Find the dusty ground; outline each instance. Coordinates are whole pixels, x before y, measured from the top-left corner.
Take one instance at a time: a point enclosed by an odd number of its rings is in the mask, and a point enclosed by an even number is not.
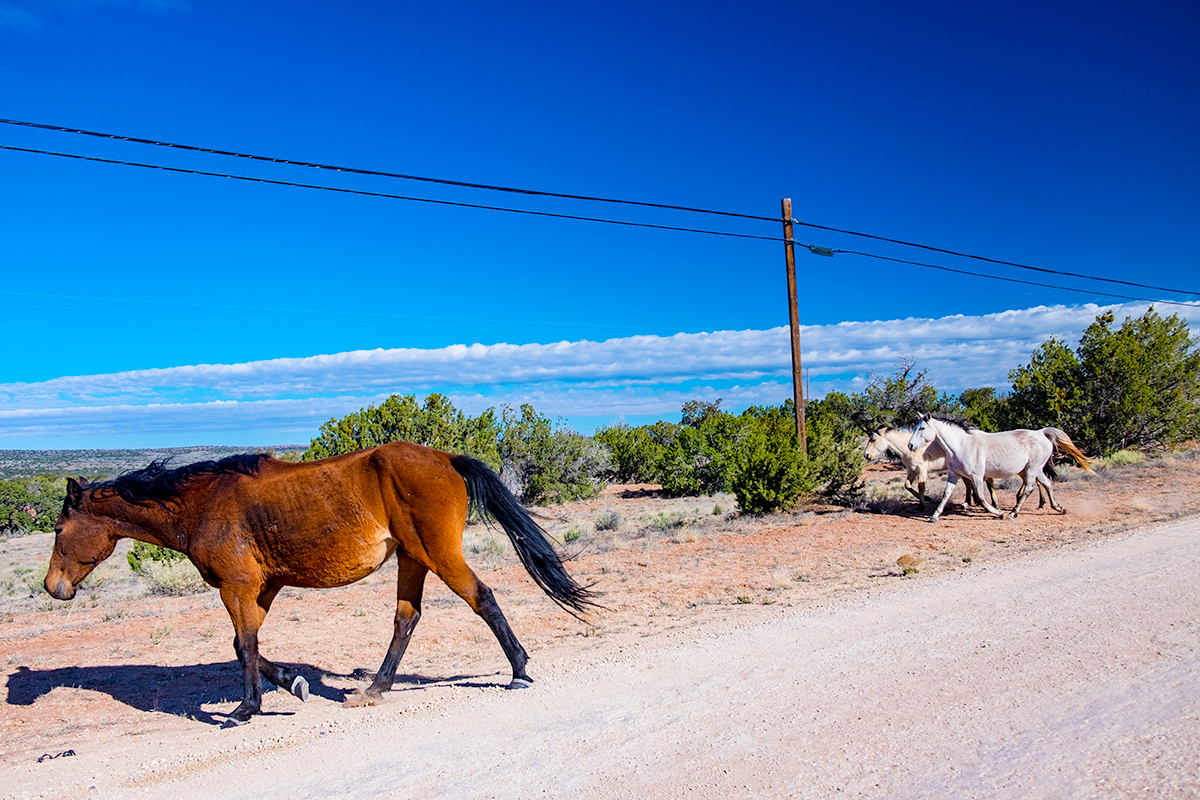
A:
[[[344,709],[340,700],[369,681],[390,636],[394,585],[389,568],[353,587],[324,591],[284,591],[261,635],[262,652],[274,660],[301,665],[314,694],[306,705],[281,692],[267,693],[264,717],[237,731],[219,731],[223,716],[240,699],[240,677],[230,644],[232,627],[214,592],[181,597],[148,595],[117,552],[69,604],[33,591],[51,545],[49,536],[30,536],[0,544],[0,641],[5,679],[0,699],[0,792],[7,796],[75,796],[93,786],[100,792],[155,786],[196,769],[195,758],[233,761],[276,751],[286,753],[328,734],[461,705],[463,697],[490,696],[508,681],[507,663],[487,628],[434,578],[428,583],[424,615],[401,669],[399,689],[375,709]],[[613,487],[597,500],[547,510],[544,526],[579,552],[571,572],[601,591],[606,608],[585,624],[562,613],[539,593],[496,534],[479,527],[467,531],[468,558],[492,588],[531,657],[530,674],[560,681],[633,652],[770,622],[797,609],[815,609],[843,599],[870,595],[1112,537],[1170,519],[1200,515],[1200,452],[1194,450],[1132,466],[1102,468],[1096,477],[1068,469],[1056,491],[1070,513],[1064,516],[1031,506],[1015,521],[999,521],[961,508],[931,526],[898,487],[900,472],[881,466],[868,470],[871,501],[855,512],[826,507],[755,519],[737,518],[731,496],[666,500],[651,487]],[[596,531],[596,522],[613,511],[622,518],[616,530]],[[38,761],[71,749],[76,755]]]

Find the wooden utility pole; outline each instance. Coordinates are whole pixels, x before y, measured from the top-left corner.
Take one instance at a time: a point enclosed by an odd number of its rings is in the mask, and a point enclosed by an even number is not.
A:
[[[795,414],[798,440],[803,452],[807,454],[804,390],[802,381],[801,348],[799,332],[798,306],[794,251],[791,198],[783,198],[782,203],[782,212],[784,232],[788,296],[789,304]]]

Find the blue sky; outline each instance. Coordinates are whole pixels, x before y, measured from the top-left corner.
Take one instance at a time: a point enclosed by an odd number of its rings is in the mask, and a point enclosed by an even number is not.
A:
[[[278,157],[480,183],[779,216],[779,198],[792,197],[797,219],[1057,270],[1185,290],[1168,292],[1045,275],[798,226],[800,241],[1088,290],[1073,293],[849,256],[797,255],[812,393],[853,386],[912,355],[944,389],[997,384],[1047,335],[1075,336],[1115,294],[1158,300],[1161,312],[1195,313],[1160,301],[1197,301],[1200,242],[1200,10],[1187,3],[773,4],[561,4],[236,3],[159,0],[0,0],[0,117]],[[445,391],[464,409],[527,402],[584,430],[617,419],[676,418],[683,398],[721,396],[731,408],[789,397],[782,244],[769,241],[633,228],[300,189],[0,150],[0,329],[8,342],[0,369],[0,448],[305,443],[322,421],[393,393]],[[303,169],[0,124],[0,145],[429,198],[779,237],[779,224],[513,195]]]

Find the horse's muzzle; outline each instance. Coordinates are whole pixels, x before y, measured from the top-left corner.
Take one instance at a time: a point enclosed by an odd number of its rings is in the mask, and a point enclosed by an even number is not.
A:
[[[59,600],[67,601],[73,599],[76,593],[76,587],[72,585],[64,579],[61,579],[51,586],[48,577],[45,586],[46,591],[52,596]]]

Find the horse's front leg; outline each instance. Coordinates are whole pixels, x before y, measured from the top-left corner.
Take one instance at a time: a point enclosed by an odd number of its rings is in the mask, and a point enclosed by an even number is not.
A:
[[[958,473],[952,472],[948,472],[946,485],[940,502],[933,514],[929,519],[929,522],[933,523],[937,522],[948,501],[955,490],[959,477]]]
[[[234,648],[241,666],[243,678],[243,700],[229,716],[225,726],[232,726],[244,724],[261,711],[262,689],[257,635],[266,612],[258,603],[259,591],[242,586],[226,586],[220,589],[222,599],[231,618],[235,631]]]
[[[915,469],[907,472],[905,483],[905,489],[909,491],[919,502],[923,512],[925,509],[924,482],[924,475]]]
[[[398,666],[405,652],[421,614],[420,610],[424,583],[428,570],[425,566],[408,557],[403,552],[397,552],[398,573],[397,590],[397,607],[395,617],[393,637],[382,664],[370,686],[364,692],[358,691],[346,699],[345,704],[349,706],[371,705],[379,701],[383,694],[392,688]]]

